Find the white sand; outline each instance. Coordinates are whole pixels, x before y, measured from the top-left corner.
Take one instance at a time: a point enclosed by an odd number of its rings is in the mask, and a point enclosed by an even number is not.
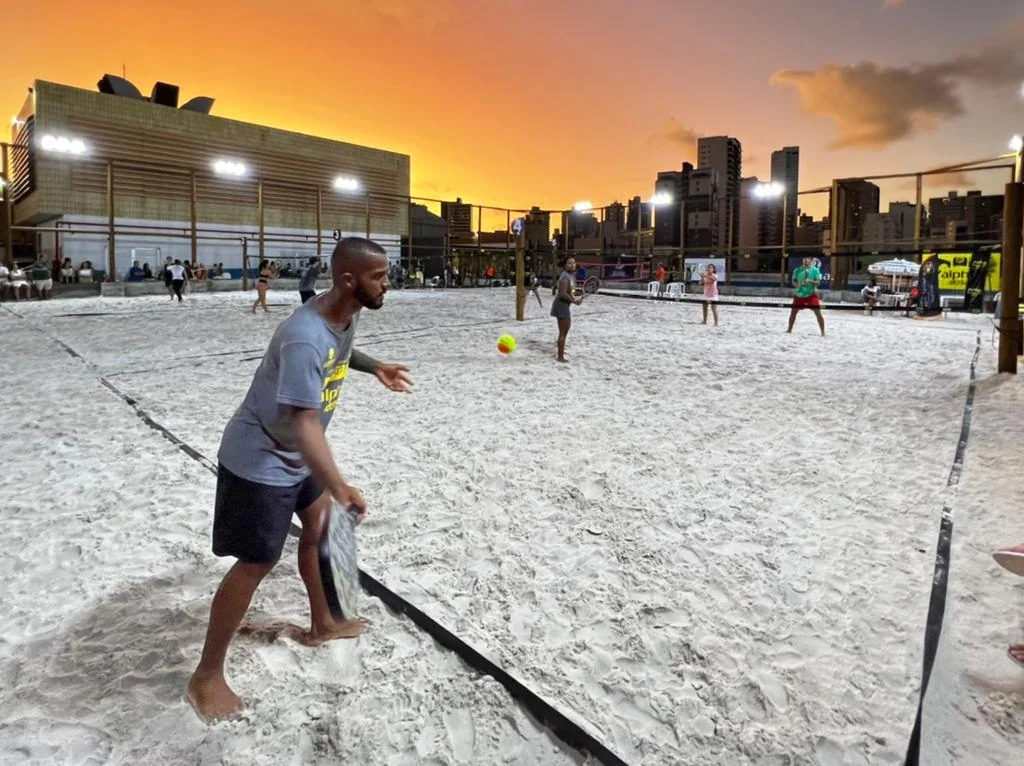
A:
[[[901,764],[913,718],[938,519],[955,446],[975,333],[988,320],[961,316],[929,323],[894,317],[828,313],[830,337],[820,338],[808,313],[786,337],[784,310],[722,307],[723,327],[700,327],[695,308],[595,296],[578,312],[564,368],[551,361],[552,320],[532,302],[525,325],[512,322],[510,290],[394,293],[383,311],[365,314],[361,348],[414,367],[416,396],[395,397],[365,375],[351,378],[329,434],[338,462],[373,504],[360,538],[362,566],[515,674],[633,764]],[[529,720],[495,681],[478,677],[408,622],[363,599],[374,629],[364,640],[317,649],[238,640],[229,658],[229,677],[252,706],[250,721],[203,729],[180,696],[198,655],[210,597],[228,563],[209,553],[214,477],[144,424],[96,379],[103,373],[165,426],[211,459],[283,308],[270,317],[246,314],[247,295],[196,296],[180,307],[163,298],[59,301],[0,309],[7,405],[0,414],[5,444],[0,492],[9,549],[0,560],[4,615],[0,636],[0,763],[23,763],[28,752],[44,763],[163,763],[558,764],[582,762]],[[1016,583],[997,575],[988,550],[1018,538],[977,518],[971,556],[958,535],[953,568],[986,573],[979,579],[954,578],[952,599],[994,631],[957,627],[957,663],[979,667],[1000,685],[998,715],[957,714],[944,733],[983,740],[992,760],[951,759],[950,763],[1009,763],[1021,748],[1021,671],[1002,657]],[[290,544],[282,565],[256,596],[256,618],[305,620],[306,607]],[[985,480],[970,513],[1005,518],[1019,489]],[[507,330],[519,338],[518,353],[502,359],[492,345]],[[960,707],[992,702],[936,682]],[[38,327],[72,347],[87,363],[64,354]],[[296,296],[271,292],[271,303],[297,303]],[[962,502],[976,469],[969,459]],[[976,427],[989,400],[980,393]],[[118,316],[56,316],[115,311]]]

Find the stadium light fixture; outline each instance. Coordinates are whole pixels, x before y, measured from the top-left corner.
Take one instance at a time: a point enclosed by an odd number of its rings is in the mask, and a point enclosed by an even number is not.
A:
[[[68,154],[78,156],[86,154],[87,150],[87,146],[81,139],[62,136],[56,136],[49,134],[45,134],[40,140],[39,145],[44,151],[63,154]]]
[[[344,192],[354,192],[359,190],[360,186],[359,181],[355,178],[351,177],[339,176],[334,179],[333,185],[334,189]]]
[[[247,169],[244,163],[237,161],[220,159],[222,160],[216,160],[213,164],[213,168],[216,174],[221,175],[239,177],[246,175]]]
[[[587,212],[593,209],[592,203],[589,201],[580,201],[574,204],[574,211],[579,212]]]
[[[662,191],[664,192],[659,192],[653,195],[650,200],[650,204],[656,206],[663,206],[672,204],[674,200],[673,196],[670,193]]]
[[[761,199],[768,199],[781,197],[785,192],[785,186],[777,182],[771,182],[769,183],[761,183],[755,186],[753,192],[754,196]]]
[[[1011,139],[1009,143],[1009,147],[1011,151],[1016,152],[1021,152],[1024,148],[1024,138],[1020,135],[1014,135]]]

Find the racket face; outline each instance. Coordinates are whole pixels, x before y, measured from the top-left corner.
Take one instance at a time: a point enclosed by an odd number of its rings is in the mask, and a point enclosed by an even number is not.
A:
[[[330,514],[326,534],[320,548],[320,572],[327,602],[333,617],[338,620],[353,619],[358,613],[359,572],[357,560],[356,527],[357,513],[351,509],[343,509],[335,504]]]
[[[591,276],[584,281],[583,288],[584,293],[590,295],[596,294],[600,288],[600,281],[598,277]]]

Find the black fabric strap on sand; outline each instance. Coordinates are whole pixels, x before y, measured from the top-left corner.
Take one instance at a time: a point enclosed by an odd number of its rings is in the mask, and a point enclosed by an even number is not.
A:
[[[947,482],[947,497],[942,510],[937,544],[933,579],[925,630],[922,681],[914,727],[911,734],[904,766],[919,766],[924,702],[940,640],[947,597],[953,524],[953,497],[961,478],[966,450],[970,434],[972,411],[976,388],[976,367],[981,348],[981,334],[979,330],[976,340],[976,346],[970,367],[969,384],[963,411],[961,430],[953,464]]]
[[[527,687],[520,681],[419,609],[360,568],[360,584],[368,594],[379,599],[393,612],[404,615],[441,645],[455,653],[468,665],[479,673],[491,676],[503,686],[515,700],[529,711],[531,715],[567,745],[583,753],[593,755],[603,766],[629,766],[626,762],[593,736]],[[104,378],[99,378],[102,384],[132,408],[145,423],[215,475],[217,471],[216,465],[208,458],[156,421],[140,407],[136,400],[122,392]],[[293,523],[291,533],[296,536],[302,531]],[[64,346],[65,351],[79,358],[69,347]]]

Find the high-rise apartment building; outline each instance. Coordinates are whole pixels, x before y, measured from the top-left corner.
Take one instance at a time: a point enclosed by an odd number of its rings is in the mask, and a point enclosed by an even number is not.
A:
[[[714,245],[723,251],[731,246],[735,246],[739,239],[740,211],[740,183],[742,168],[742,148],[739,139],[727,136],[715,136],[698,139],[698,167],[702,170],[714,170],[717,175],[718,213],[717,230]]]
[[[474,231],[472,205],[463,202],[460,197],[453,202],[441,202],[441,217],[448,221],[449,232],[451,236],[471,235]]]
[[[771,241],[764,244],[781,246],[783,242],[782,231],[784,225],[786,234],[785,239],[786,244],[794,242],[799,203],[798,199],[799,183],[799,147],[789,146],[773,152],[771,158],[771,182],[784,185],[785,190],[784,195],[786,215],[786,222],[781,221],[782,206],[780,205],[779,215],[773,217],[772,228],[770,235]]]

